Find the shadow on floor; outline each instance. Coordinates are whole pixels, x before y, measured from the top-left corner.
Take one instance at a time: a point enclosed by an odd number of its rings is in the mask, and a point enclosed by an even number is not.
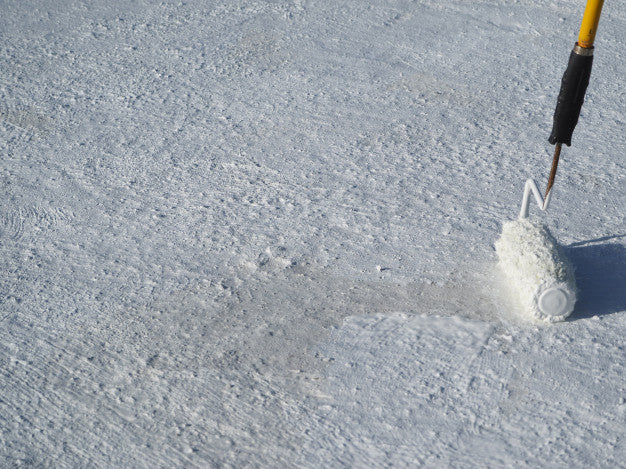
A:
[[[589,243],[601,242],[613,239],[622,238],[626,235],[619,235],[581,243],[576,243],[565,248],[565,252],[575,266],[575,275],[579,293],[578,302],[570,320],[580,319],[626,311],[626,246],[612,243],[594,244]]]

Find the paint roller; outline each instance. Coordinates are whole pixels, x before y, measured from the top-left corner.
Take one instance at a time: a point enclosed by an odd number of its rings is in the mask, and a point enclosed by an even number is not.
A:
[[[526,181],[519,219],[504,223],[501,236],[495,244],[500,266],[509,282],[514,288],[525,313],[535,319],[550,322],[562,321],[572,313],[577,295],[573,266],[548,229],[537,221],[531,220],[528,216],[531,191],[542,210],[546,210],[550,201],[550,193],[544,201],[535,183],[531,178]]]
[[[528,218],[530,195],[533,194],[541,210],[546,211],[550,202],[562,145],[571,146],[571,138],[579,117],[590,76],[593,58],[593,44],[604,0],[588,0],[578,38],[570,55],[568,65],[562,79],[553,120],[553,128],[548,141],[556,146],[544,198],[540,193],[535,182],[531,179],[526,180],[520,213],[517,220],[504,223],[501,237],[495,244],[500,266],[509,282],[515,290],[525,313],[535,319],[550,322],[562,321],[572,313],[576,302],[577,294],[573,266],[553,236],[543,224]]]

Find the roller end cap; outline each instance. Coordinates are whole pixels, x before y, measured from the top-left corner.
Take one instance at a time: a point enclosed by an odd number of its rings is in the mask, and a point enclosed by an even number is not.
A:
[[[537,300],[537,307],[540,313],[541,319],[551,322],[561,321],[568,317],[573,311],[576,300],[576,295],[567,288],[560,286],[555,286],[546,289],[542,292]]]

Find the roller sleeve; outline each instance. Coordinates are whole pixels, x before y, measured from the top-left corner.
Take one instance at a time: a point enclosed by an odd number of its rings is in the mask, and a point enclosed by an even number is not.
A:
[[[516,293],[525,313],[535,319],[550,322],[562,321],[572,313],[576,300],[577,292],[574,275],[573,266],[546,227],[527,218],[504,223],[501,237],[495,244],[500,266],[508,282]]]

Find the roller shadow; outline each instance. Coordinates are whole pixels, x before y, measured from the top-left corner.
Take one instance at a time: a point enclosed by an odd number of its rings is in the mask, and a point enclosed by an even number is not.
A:
[[[591,243],[606,241],[613,239],[622,238],[626,235],[619,235],[570,245],[564,248],[567,255],[574,265],[576,281],[579,291],[579,299],[570,320],[574,320],[626,311],[626,246],[612,243],[596,244]]]

